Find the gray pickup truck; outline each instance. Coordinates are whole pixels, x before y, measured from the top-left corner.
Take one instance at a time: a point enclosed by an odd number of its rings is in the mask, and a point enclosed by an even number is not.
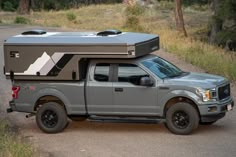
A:
[[[63,69],[55,74],[48,72],[46,76],[42,76],[42,70],[32,75],[32,67],[36,62],[32,63],[30,68],[25,68],[24,74],[16,70],[12,72],[10,65],[6,64],[5,71],[5,75],[12,80],[12,95],[13,99],[10,103],[10,108],[7,109],[8,112],[16,111],[30,113],[28,116],[36,115],[36,121],[39,128],[46,133],[55,133],[63,131],[66,127],[68,123],[68,117],[72,119],[87,119],[97,121],[132,122],[154,123],[163,122],[172,133],[185,135],[191,133],[201,124],[209,125],[224,117],[226,112],[232,110],[234,103],[231,94],[229,81],[223,77],[214,75],[199,73],[185,72],[162,58],[149,53],[155,51],[159,46],[159,37],[146,34],[133,34],[111,31],[101,32],[102,36],[98,38],[106,43],[106,38],[121,38],[128,43],[131,48],[126,49],[128,53],[123,58],[121,53],[117,54],[104,54],[100,56],[84,54],[77,54],[81,59],[75,59],[77,64],[71,64],[77,67],[78,72],[74,69],[68,74],[65,70],[64,72],[71,79],[63,79],[59,75],[63,73]],[[11,62],[11,64],[23,55],[22,42],[20,50],[13,39],[5,41],[5,62]],[[34,34],[17,36],[12,38],[30,38],[34,39],[43,35],[38,31],[33,31]],[[132,35],[139,37],[140,41],[136,40],[135,43],[130,43],[126,40]],[[55,65],[66,68],[66,65],[62,64],[63,56]],[[55,53],[49,55],[53,61],[56,61]],[[142,55],[138,54],[138,48],[141,48]],[[93,36],[93,39],[100,35],[98,33]],[[46,39],[51,35],[40,37]],[[30,50],[32,54],[32,45],[38,44],[32,43]],[[78,36],[86,38],[84,34]],[[29,43],[23,45],[28,48]],[[42,50],[43,54],[45,55],[46,50]],[[42,54],[36,56],[42,58]],[[74,50],[69,52],[75,54]],[[129,55],[136,55],[134,58]],[[89,49],[92,45],[87,45]],[[54,67],[47,71],[52,71]],[[52,52],[58,52],[57,49]],[[143,48],[139,47],[140,43]],[[57,77],[61,78],[52,80]],[[154,40],[156,44],[152,44]],[[96,50],[100,48],[96,46]],[[146,50],[146,54],[142,52]],[[66,60],[73,60],[72,58]]]

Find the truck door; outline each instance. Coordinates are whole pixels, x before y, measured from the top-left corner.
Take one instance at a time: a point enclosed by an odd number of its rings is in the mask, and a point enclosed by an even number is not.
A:
[[[89,79],[87,83],[86,93],[88,114],[93,114],[100,115],[109,114],[113,111],[112,104],[112,87],[113,83],[111,82],[111,78],[112,74],[111,65],[107,63],[92,63],[89,73]]]
[[[117,70],[116,82],[113,83],[113,102],[114,112],[119,115],[148,116],[146,115],[154,116],[158,115],[159,111],[159,108],[157,104],[157,89],[154,84],[153,87],[141,86],[140,83],[140,79],[145,76],[150,77],[149,74],[139,67],[137,65],[131,64],[121,63],[123,64],[117,64]]]

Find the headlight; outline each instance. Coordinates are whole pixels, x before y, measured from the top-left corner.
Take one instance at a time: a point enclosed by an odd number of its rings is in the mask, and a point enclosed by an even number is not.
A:
[[[216,100],[214,98],[216,97],[211,93],[215,93],[215,89],[207,90],[201,88],[197,88],[196,91],[197,94],[201,96],[202,96],[203,101]]]

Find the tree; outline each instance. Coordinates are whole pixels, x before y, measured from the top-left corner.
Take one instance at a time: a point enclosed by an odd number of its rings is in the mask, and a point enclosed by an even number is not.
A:
[[[234,0],[223,0],[225,1],[219,0],[211,0],[210,6],[212,13],[212,19],[210,25],[209,42],[213,44],[216,44],[228,50],[232,50],[236,51],[236,1]]]
[[[30,10],[30,0],[20,0],[19,5],[19,13],[22,14],[29,14]]]
[[[211,28],[210,33],[209,42],[213,44],[214,43],[216,42],[217,37],[217,33],[221,31],[222,29],[223,22],[220,17],[219,15],[221,8],[221,4],[220,0],[211,0],[210,7],[212,11],[213,15],[212,21],[211,24]]]
[[[182,7],[181,2],[181,0],[175,0],[175,15],[176,27],[177,31],[178,31],[184,34],[184,36],[188,37],[187,36],[187,34],[184,24],[184,20],[181,5]]]

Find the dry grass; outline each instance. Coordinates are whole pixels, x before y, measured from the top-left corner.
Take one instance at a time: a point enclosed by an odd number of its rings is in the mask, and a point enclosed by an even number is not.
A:
[[[195,39],[197,33],[207,30],[207,25],[209,18],[209,13],[205,11],[198,11],[191,8],[186,8],[184,13],[186,26],[189,36],[187,39],[178,34],[174,29],[174,14],[171,9],[172,5],[171,3],[166,6],[163,4],[146,9],[143,14],[138,16],[140,26],[142,31],[152,33],[159,34],[162,47],[168,51],[176,54],[193,64],[203,68],[209,72],[212,73],[223,75],[232,80],[236,80],[236,56],[231,52],[226,52],[222,49],[208,44]],[[114,29],[119,29],[125,31],[134,31],[136,27],[126,27],[127,12],[125,10],[126,6],[122,4],[118,4],[114,5],[95,5],[63,11],[53,11],[33,12],[29,15],[25,16],[33,25],[67,28],[81,30],[83,29],[88,30],[101,30],[113,28]],[[1,18],[2,23],[13,23],[17,14],[5,14]],[[68,20],[67,14],[72,14],[77,17],[73,20]]]
[[[27,144],[21,139],[15,135],[15,133],[11,131],[5,122],[1,121],[0,122],[0,156],[3,157],[32,157],[33,155],[33,147],[28,144]]]

